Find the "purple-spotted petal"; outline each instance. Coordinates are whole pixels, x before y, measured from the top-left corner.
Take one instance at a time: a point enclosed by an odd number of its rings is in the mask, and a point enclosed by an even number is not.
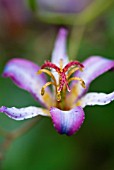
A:
[[[50,110],[50,112],[54,126],[58,132],[58,133],[63,134],[69,135],[69,136],[74,134],[74,133],[78,131],[82,124],[84,120],[85,116],[83,109],[79,106],[76,107],[71,110],[67,111],[63,111],[57,108],[52,107]]]
[[[45,96],[49,97],[48,98],[48,101],[50,101],[49,96],[49,90],[50,89],[46,88],[46,92],[44,96],[45,98],[45,99],[41,96],[41,89],[42,87],[46,82],[44,75],[38,75],[37,72],[39,70],[39,66],[38,66],[30,61],[23,59],[16,58],[11,60],[7,63],[7,64],[4,70],[3,76],[6,77],[10,77],[16,85],[23,89],[27,90],[29,92],[34,96],[36,100],[38,100],[43,104],[46,106],[47,106],[50,104],[44,100],[47,98]]]
[[[58,66],[60,66],[60,61],[62,58],[63,62],[63,66],[64,66],[69,62],[66,50],[66,46],[67,36],[68,33],[66,29],[65,28],[61,28],[59,31],[58,35],[56,39],[55,45],[52,53],[52,59],[51,61]],[[54,71],[52,71],[52,72],[56,78],[58,82],[58,73],[57,73]]]
[[[84,66],[84,71],[82,72],[78,72],[74,75],[77,76],[83,79],[85,83],[86,87],[85,89],[81,86],[79,82],[78,81],[75,85],[76,90],[77,88],[78,93],[78,97],[80,97],[87,92],[90,84],[93,80],[102,74],[114,68],[114,61],[112,60],[111,60],[97,56],[92,56],[94,57],[91,57],[86,60],[82,63]],[[74,86],[74,83],[73,84]]]
[[[0,109],[0,112],[4,113],[9,117],[16,120],[22,120],[34,117],[39,115],[44,116],[50,116],[50,115],[49,111],[45,109],[39,108],[32,106],[31,106],[24,108],[19,108],[21,109],[13,107],[12,108],[8,108],[4,106],[3,105]]]
[[[114,92],[108,94],[102,93],[98,93],[92,92],[94,93],[89,93],[84,96],[80,101],[80,104],[83,108],[88,105],[92,106],[95,105],[104,105],[108,104],[112,101],[114,100]]]

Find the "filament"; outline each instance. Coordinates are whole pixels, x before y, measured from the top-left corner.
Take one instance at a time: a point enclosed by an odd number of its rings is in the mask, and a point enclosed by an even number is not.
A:
[[[55,77],[54,76],[50,71],[45,69],[42,69],[37,72],[39,74],[43,73],[47,73],[53,80],[55,84],[57,84],[56,81]]]
[[[68,82],[68,83],[74,80],[76,80],[80,81],[83,88],[86,88],[85,83],[81,78],[77,77],[73,77],[69,79]]]
[[[53,85],[56,87],[57,87],[55,83],[53,82],[48,82],[42,87],[41,92],[42,97],[43,96],[45,92],[45,88],[50,85],[52,84]]]
[[[72,69],[68,72],[67,77],[67,79],[75,72],[78,70],[82,71],[82,68],[77,67]]]

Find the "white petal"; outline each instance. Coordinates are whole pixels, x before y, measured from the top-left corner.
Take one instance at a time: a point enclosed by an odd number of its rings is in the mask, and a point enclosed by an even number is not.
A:
[[[50,114],[48,110],[32,106],[31,106],[24,108],[19,108],[21,109],[13,107],[12,108],[8,108],[4,106],[3,105],[0,109],[0,112],[4,113],[9,117],[16,120],[22,120],[34,117],[39,115],[44,116],[50,116]]]
[[[89,93],[87,94],[83,97],[81,99],[79,102],[80,102],[80,104],[83,108],[88,105],[92,106],[95,105],[104,105],[108,104],[112,101],[114,100],[114,92],[108,94],[102,93],[98,93],[92,92],[94,93]]]

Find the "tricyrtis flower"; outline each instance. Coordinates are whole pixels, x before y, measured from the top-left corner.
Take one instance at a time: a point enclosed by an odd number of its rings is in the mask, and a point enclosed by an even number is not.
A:
[[[114,92],[108,94],[91,92],[93,93],[87,93],[90,83],[97,77],[105,72],[114,68],[114,61],[110,60],[97,56],[93,56],[89,58],[82,63],[78,61],[73,61],[69,62],[66,52],[66,46],[67,30],[62,28],[59,32],[57,38],[54,49],[52,54],[52,58],[51,62],[47,61],[40,67],[30,61],[23,59],[13,59],[8,62],[5,68],[3,75],[5,77],[10,77],[17,86],[26,90],[32,94],[34,98],[42,104],[46,108],[40,108],[32,106],[27,107],[19,109],[14,107],[10,108],[3,106],[0,108],[0,112],[4,112],[8,116],[13,119],[17,120],[21,120],[33,117],[39,115],[51,117],[55,128],[61,134],[73,135],[81,126],[84,120],[85,116],[83,108],[88,105],[104,105],[110,103],[114,98]],[[46,81],[46,75],[51,77],[50,81]],[[49,88],[50,84],[53,88],[51,89]]]

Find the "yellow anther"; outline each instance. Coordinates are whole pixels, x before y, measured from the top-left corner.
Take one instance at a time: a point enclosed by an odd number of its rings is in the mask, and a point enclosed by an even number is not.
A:
[[[55,77],[54,76],[51,72],[51,71],[44,69],[40,69],[37,73],[37,74],[46,73],[52,78],[55,84],[57,84],[56,81]]]
[[[40,69],[37,73],[37,74],[41,74],[42,72]]]
[[[45,90],[42,86],[41,93],[42,97],[43,96],[45,92]]]
[[[81,78],[77,77],[73,77],[69,79],[68,82],[68,83],[74,80],[76,80],[80,81],[83,88],[86,88],[85,83]]]
[[[53,82],[48,82],[42,87],[41,91],[41,95],[44,95],[45,91],[45,88],[50,85],[52,84],[53,85],[56,87],[57,87],[55,83]]]
[[[85,88],[86,88],[85,83],[82,79],[81,81],[80,79],[82,87]]]
[[[64,104],[65,99],[66,101],[66,94],[67,90],[69,93],[71,90],[68,83],[74,80],[76,80],[80,81],[82,87],[85,88],[85,83],[81,78],[77,77],[72,77],[72,73],[73,74],[78,70],[83,71],[82,68],[84,67],[83,64],[79,63],[78,61],[74,61],[70,62],[64,66],[63,59],[60,59],[59,62],[59,66],[53,63],[48,61],[44,63],[41,67],[41,69],[36,73],[38,74],[45,73],[50,76],[52,80],[51,81],[46,83],[46,84],[42,86],[41,91],[41,95],[42,95],[44,99],[47,93],[45,95],[45,88],[50,85],[54,85],[55,86],[55,90],[54,92],[57,102],[58,100],[57,104],[61,106],[58,106],[62,108],[67,107]],[[51,69],[54,69],[58,74],[57,76],[49,70]],[[47,68],[49,69],[44,69]]]

